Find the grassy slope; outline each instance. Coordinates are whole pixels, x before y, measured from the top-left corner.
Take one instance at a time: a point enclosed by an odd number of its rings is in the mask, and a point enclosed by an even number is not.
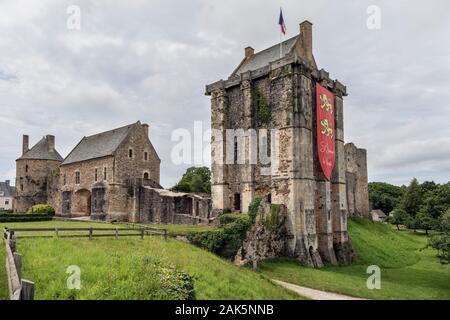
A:
[[[176,266],[194,276],[197,299],[298,299],[297,295],[271,283],[265,276],[246,269],[240,268],[210,253],[188,244],[171,239],[166,241],[158,237],[153,237],[142,240],[138,238],[124,238],[117,240],[110,238],[98,238],[93,240],[83,239],[18,239],[18,250],[23,256],[24,262],[24,277],[36,282],[36,299],[49,299],[67,297],[66,282],[67,277],[66,268],[70,265],[77,265],[81,267],[82,292],[80,292],[78,298],[92,299],[97,298],[109,298],[108,293],[112,286],[130,283],[139,283],[140,277],[145,276],[135,271],[129,263],[131,255],[140,255],[159,258],[172,266]],[[42,227],[69,226],[86,226],[90,223],[78,222],[51,221],[47,222],[13,224],[9,223],[0,226],[17,227],[23,227],[38,226]],[[110,264],[113,257],[120,257],[123,262],[116,268]],[[132,295],[127,295],[112,298],[137,298]],[[97,227],[108,226],[104,224],[92,224]]]
[[[315,270],[302,267],[292,261],[271,261],[261,265],[262,272],[270,277],[314,288],[374,299],[450,299],[450,265],[440,265],[433,249],[419,250],[426,245],[426,237],[421,234],[414,234],[408,231],[395,231],[388,226],[363,220],[349,220],[349,230],[352,241],[358,253],[358,261],[351,266],[333,267],[326,267],[320,270]],[[369,276],[365,271],[369,265],[378,265],[381,269],[381,290],[367,290],[366,281]]]

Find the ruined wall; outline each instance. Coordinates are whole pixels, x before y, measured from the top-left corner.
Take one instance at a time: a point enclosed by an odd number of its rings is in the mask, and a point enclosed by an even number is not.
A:
[[[47,180],[49,175],[59,167],[60,163],[59,161],[51,160],[40,160],[22,159],[16,161],[16,194],[14,204],[14,212],[26,212],[31,206],[48,202],[47,187]]]
[[[367,153],[367,150],[358,148],[352,143],[345,144],[346,170],[346,174],[347,186],[346,191],[347,195],[348,211],[349,216],[361,217],[366,219],[370,219],[368,191]]]
[[[211,216],[211,199],[206,197],[201,197],[197,195],[191,194],[171,192],[171,191],[146,187],[141,187],[139,191],[139,217],[137,221],[150,223],[173,224],[190,224],[194,225],[201,224],[209,224]]]

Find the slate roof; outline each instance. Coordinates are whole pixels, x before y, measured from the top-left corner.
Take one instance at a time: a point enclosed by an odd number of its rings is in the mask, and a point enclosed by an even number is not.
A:
[[[238,75],[245,72],[250,71],[256,70],[267,65],[271,62],[280,59],[280,44],[277,44],[266,49],[256,53],[249,59],[244,59],[232,75]],[[296,42],[298,36],[295,36],[282,42],[283,53],[283,57],[287,55],[290,51]]]
[[[3,197],[14,197],[15,189],[15,187],[10,186],[5,182],[0,182],[0,191],[3,192]]]
[[[52,160],[63,161],[63,157],[58,153],[56,149],[53,151],[49,151],[48,144],[46,138],[44,137],[23,155],[19,158],[16,160],[21,160],[25,159],[32,160]]]
[[[107,156],[113,155],[121,143],[128,135],[131,129],[136,124],[131,124],[126,126],[104,132],[90,136],[84,137],[78,144],[69,154],[63,162],[62,165],[74,163]]]

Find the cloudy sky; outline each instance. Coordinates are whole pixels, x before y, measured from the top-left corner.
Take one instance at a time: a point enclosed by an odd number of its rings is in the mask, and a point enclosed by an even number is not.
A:
[[[172,164],[170,153],[176,142],[171,142],[171,132],[179,127],[193,131],[194,121],[202,121],[206,130],[210,123],[210,101],[204,94],[204,86],[229,75],[243,57],[245,47],[249,45],[259,51],[277,42],[280,38],[277,23],[280,4],[282,4],[289,37],[298,34],[298,23],[306,19],[314,23],[314,52],[318,65],[347,86],[349,94],[345,102],[345,139],[369,150],[369,180],[402,184],[414,177],[442,182],[450,180],[450,1],[374,0],[311,1],[287,0],[278,1],[246,0],[132,0],[126,1],[0,0],[0,180],[15,180],[15,159],[20,155],[22,134],[29,134],[32,145],[46,134],[55,134],[58,152],[65,156],[82,137],[141,120],[150,124],[151,139],[162,159],[161,176],[163,186],[171,187],[188,166]],[[66,12],[70,5],[78,5],[81,11],[81,30],[67,28],[67,21],[71,16]],[[377,5],[381,11],[381,29],[374,30],[367,27],[369,5]]]

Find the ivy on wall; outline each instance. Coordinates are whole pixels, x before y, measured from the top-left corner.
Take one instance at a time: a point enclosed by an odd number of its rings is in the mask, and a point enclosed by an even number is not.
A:
[[[271,120],[272,116],[271,115],[271,110],[266,98],[263,94],[259,88],[255,87],[253,90],[253,102],[255,106],[257,121],[262,124],[269,124]]]

